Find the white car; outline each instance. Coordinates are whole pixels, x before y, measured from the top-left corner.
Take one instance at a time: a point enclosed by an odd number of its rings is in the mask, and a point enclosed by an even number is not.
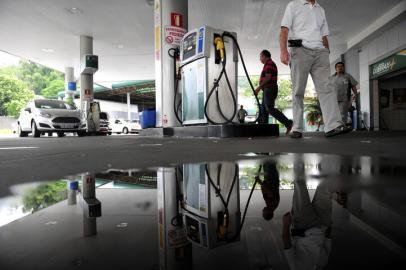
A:
[[[82,122],[81,114],[80,111],[73,107],[63,101],[57,100],[38,99],[28,103],[28,104],[21,112],[17,124],[17,134],[21,137],[26,137],[30,132],[33,137],[40,137],[40,135],[46,133],[50,135],[53,133],[57,133],[58,137],[62,137],[67,132],[74,132],[78,134],[78,136],[84,136],[86,132],[86,124]]]
[[[111,131],[113,133],[121,134],[122,133],[126,134],[131,133],[137,133],[141,130],[141,126],[138,120],[130,120],[132,121],[126,120],[117,119],[113,121],[115,122],[110,123]]]

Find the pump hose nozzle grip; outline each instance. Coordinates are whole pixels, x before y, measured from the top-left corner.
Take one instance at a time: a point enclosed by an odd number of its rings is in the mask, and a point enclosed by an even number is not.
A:
[[[221,37],[217,37],[214,39],[214,43],[216,46],[216,50],[220,51],[220,54],[221,60],[224,60],[224,42],[222,38]]]

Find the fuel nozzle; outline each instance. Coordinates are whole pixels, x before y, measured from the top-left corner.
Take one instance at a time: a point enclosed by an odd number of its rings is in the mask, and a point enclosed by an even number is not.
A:
[[[218,226],[218,230],[217,234],[219,239],[224,239],[226,236],[228,229],[228,224],[229,224],[228,220],[228,216],[225,212],[222,217],[222,221]]]
[[[214,39],[214,43],[216,47],[216,51],[217,49],[220,53],[220,55],[222,62],[224,59],[224,42],[222,38],[218,36]]]

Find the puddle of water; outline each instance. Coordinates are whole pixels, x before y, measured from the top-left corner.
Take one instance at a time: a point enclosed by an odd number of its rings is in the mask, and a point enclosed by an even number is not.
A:
[[[406,168],[401,161],[367,157],[346,157],[330,155],[305,154],[247,153],[240,162],[218,162],[186,164],[165,168],[147,170],[110,168],[106,171],[94,174],[87,173],[44,183],[33,183],[9,187],[9,196],[0,199],[0,266],[4,269],[26,269],[30,268],[53,269],[56,262],[61,269],[68,269],[72,264],[92,269],[98,267],[121,269],[222,269],[226,266],[231,269],[257,269],[372,268],[376,269],[393,268],[406,260]],[[28,247],[21,239],[30,239]],[[94,238],[103,248],[94,246]],[[25,254],[26,260],[21,260],[21,254]],[[46,259],[52,255],[52,262]]]

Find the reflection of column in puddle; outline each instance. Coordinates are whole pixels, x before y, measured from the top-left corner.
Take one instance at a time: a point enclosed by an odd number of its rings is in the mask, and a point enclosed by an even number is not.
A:
[[[191,244],[187,241],[185,228],[183,224],[181,213],[179,207],[179,200],[181,192],[181,184],[177,181],[181,181],[179,174],[177,180],[177,169],[173,168],[160,168],[157,173],[158,214],[159,253],[160,259],[160,269],[192,269],[192,249]]]
[[[76,205],[77,203],[77,197],[78,187],[79,185],[77,180],[68,180],[67,185],[67,201],[68,205]]]
[[[95,177],[91,174],[87,173],[82,175],[82,189],[83,201],[82,199],[83,205],[83,235],[88,236],[97,235],[97,223],[96,218],[101,216],[101,205],[100,201],[96,199]]]

